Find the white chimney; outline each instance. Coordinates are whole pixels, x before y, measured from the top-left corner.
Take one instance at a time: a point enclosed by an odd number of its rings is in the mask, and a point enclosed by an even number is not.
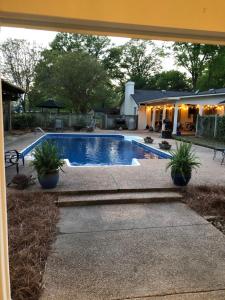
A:
[[[125,84],[125,93],[124,110],[124,114],[127,115],[133,115],[133,109],[132,100],[130,96],[133,94],[134,94],[134,89],[135,83],[130,81]]]

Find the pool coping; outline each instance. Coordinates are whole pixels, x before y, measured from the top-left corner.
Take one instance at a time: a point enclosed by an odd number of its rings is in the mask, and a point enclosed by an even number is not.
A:
[[[99,134],[93,133],[95,134],[87,133],[56,133],[50,132],[44,134],[32,143],[23,149],[21,150],[20,154],[23,158],[24,157],[38,144],[40,140],[44,139],[46,136],[57,135],[84,136],[84,135],[92,137],[96,137],[100,136],[107,137],[116,137],[114,136],[122,137],[126,140],[133,142],[139,145],[144,148],[149,149],[150,149],[152,153],[160,156],[161,154],[162,159],[168,159],[172,157],[172,155],[171,154],[167,152],[149,145],[147,145],[143,142],[143,138],[138,136],[133,136],[121,134]],[[105,165],[107,164],[85,165],[71,165],[71,164],[68,159],[63,159],[68,167],[73,168],[95,167],[113,167],[117,166],[132,167],[139,166],[141,165],[138,159],[134,158],[132,160],[132,164],[128,165],[123,164]],[[27,156],[27,160],[32,160],[31,156]]]

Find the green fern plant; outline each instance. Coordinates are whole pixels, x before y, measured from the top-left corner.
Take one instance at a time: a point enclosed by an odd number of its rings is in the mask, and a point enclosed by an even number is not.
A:
[[[40,175],[44,175],[53,173],[59,169],[61,169],[64,164],[64,162],[59,156],[57,149],[55,145],[47,141],[45,141],[39,146],[35,148],[33,155],[34,158],[31,164],[36,170],[39,176]]]
[[[166,168],[166,169],[171,168],[171,172],[172,176],[176,174],[180,174],[184,177],[190,175],[193,169],[199,168],[201,164],[198,157],[196,156],[194,151],[192,149],[192,144],[190,143],[186,143],[182,142],[178,145],[176,142],[176,150],[174,150],[170,151],[170,152],[172,156]]]

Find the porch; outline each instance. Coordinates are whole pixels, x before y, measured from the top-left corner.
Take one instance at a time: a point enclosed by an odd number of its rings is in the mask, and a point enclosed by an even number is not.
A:
[[[167,125],[172,132],[173,135],[177,135],[179,132],[183,135],[196,135],[196,127],[198,115],[202,116],[205,115],[216,115],[223,116],[225,113],[224,103],[222,104],[202,104],[194,103],[196,104],[188,103],[166,103],[168,104],[160,103],[155,104],[143,104],[139,105],[138,112],[138,129],[142,129],[151,128],[155,131],[158,132],[165,130],[165,119]]]

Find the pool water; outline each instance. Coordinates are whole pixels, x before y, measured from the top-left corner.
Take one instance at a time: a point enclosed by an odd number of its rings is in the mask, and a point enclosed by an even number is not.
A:
[[[153,159],[168,158],[165,153],[158,151],[155,149],[144,145],[134,140],[127,139],[121,135],[104,135],[58,134],[46,134],[45,136],[31,146],[24,150],[24,155],[32,153],[33,149],[46,140],[55,144],[61,159],[68,159],[70,165],[73,166],[110,165],[131,165],[138,164],[137,159]]]

